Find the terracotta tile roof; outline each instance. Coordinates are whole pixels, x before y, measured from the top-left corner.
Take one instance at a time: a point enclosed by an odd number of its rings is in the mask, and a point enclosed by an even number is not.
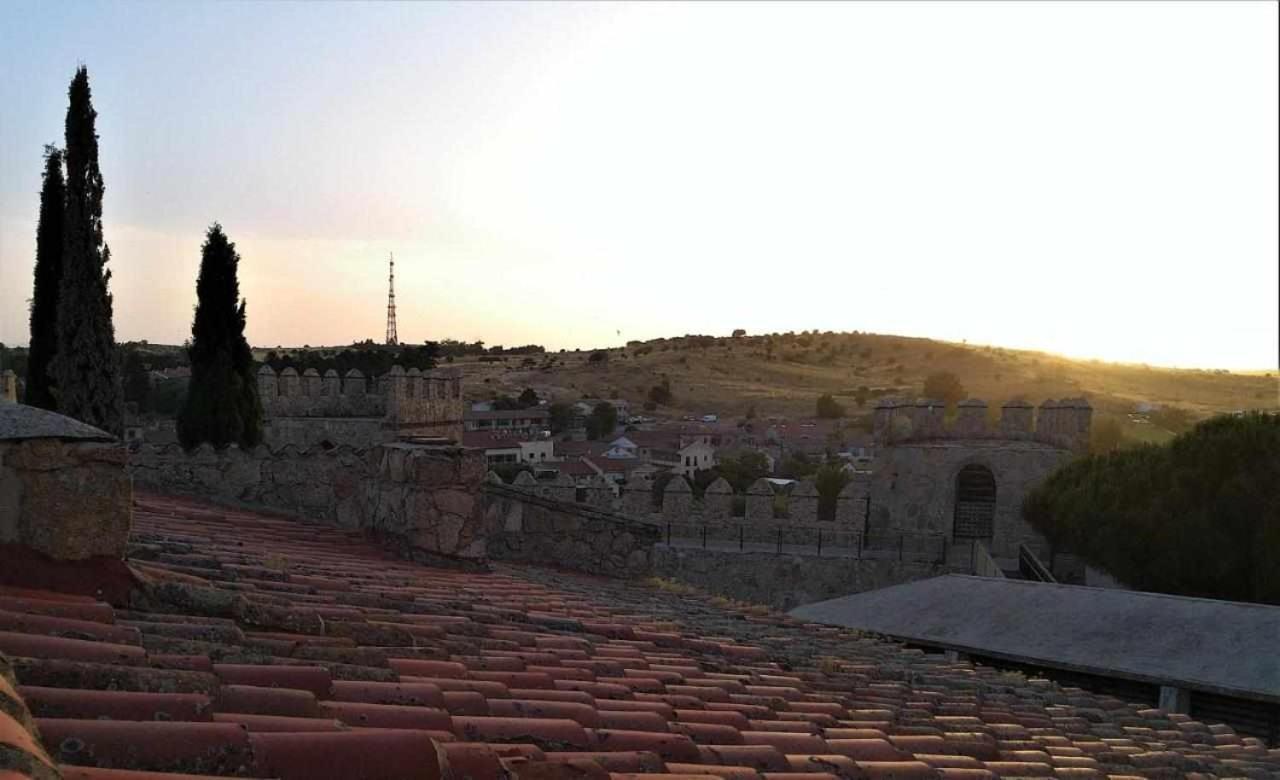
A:
[[[364,778],[651,778],[774,778],[778,779],[901,778],[1273,776],[1280,772],[1280,753],[1219,726],[920,652],[849,631],[621,581],[501,565],[484,574],[400,562],[351,532],[139,494],[130,556],[150,584],[127,609],[60,593],[0,587],[0,649],[9,659],[0,663],[0,778],[54,777],[117,780],[210,775],[314,780]]]

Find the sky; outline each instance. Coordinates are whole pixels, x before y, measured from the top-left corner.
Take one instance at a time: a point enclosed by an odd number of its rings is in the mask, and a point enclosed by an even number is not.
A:
[[[1072,356],[1190,367],[1276,370],[1280,339],[1276,2],[704,3],[2,3],[0,13],[0,343],[25,344],[44,144],[61,142],[68,84],[79,62],[88,66],[98,119],[117,339],[179,344],[189,336],[201,242],[215,219],[238,245],[249,341],[256,346],[340,344],[384,335],[388,254],[394,252],[400,341],[451,338],[574,349],[691,333],[859,330],[1046,350]]]

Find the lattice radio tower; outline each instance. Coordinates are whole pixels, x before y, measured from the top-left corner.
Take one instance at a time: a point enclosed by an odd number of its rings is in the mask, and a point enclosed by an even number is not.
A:
[[[398,340],[396,322],[395,302],[394,279],[394,256],[392,252],[390,259],[389,290],[387,309],[386,336],[386,345],[398,345]]]

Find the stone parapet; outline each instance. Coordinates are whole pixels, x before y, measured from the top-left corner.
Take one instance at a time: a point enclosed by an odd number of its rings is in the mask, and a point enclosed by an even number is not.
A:
[[[1085,398],[1046,400],[1037,410],[1025,401],[1013,400],[1002,405],[1000,418],[993,424],[987,420],[987,402],[977,399],[968,399],[959,403],[953,420],[948,425],[945,419],[945,405],[940,401],[926,399],[916,400],[882,399],[874,409],[872,417],[874,436],[883,445],[905,442],[947,439],[999,439],[1036,441],[1073,451],[1084,451],[1088,448],[1092,418],[1092,407]]]

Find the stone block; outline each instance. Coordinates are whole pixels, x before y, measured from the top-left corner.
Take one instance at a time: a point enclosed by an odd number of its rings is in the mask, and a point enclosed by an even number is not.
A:
[[[692,511],[692,491],[687,481],[681,476],[675,476],[666,485],[663,496],[662,513],[665,518],[672,521],[684,521],[689,519]]]
[[[774,492],[771,484],[766,480],[762,478],[755,481],[747,491],[745,518],[748,522],[767,522],[774,520],[774,511],[773,506]]]
[[[721,476],[705,488],[703,499],[703,509],[704,517],[709,520],[729,519],[732,515],[733,493],[732,486]]]
[[[803,523],[811,523],[817,521],[819,494],[815,484],[812,480],[805,480],[795,485],[788,499],[788,517],[792,522]]]

